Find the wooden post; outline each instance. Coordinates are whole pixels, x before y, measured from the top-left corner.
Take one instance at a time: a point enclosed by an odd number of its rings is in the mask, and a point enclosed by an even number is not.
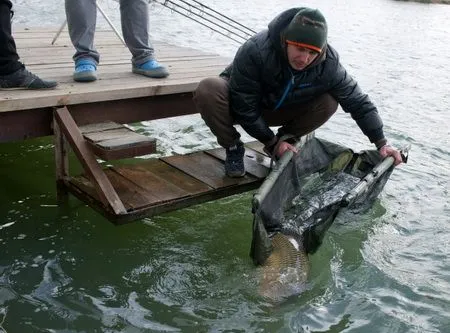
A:
[[[74,152],[84,169],[87,175],[94,186],[101,202],[106,206],[110,206],[113,210],[115,214],[126,214],[127,211],[108,178],[97,161],[95,156],[91,150],[74,120],[66,107],[55,109],[54,117],[62,132],[69,142]]]
[[[68,191],[65,182],[69,175],[68,144],[67,140],[62,133],[57,121],[53,118],[54,143],[55,145],[55,162],[57,194],[57,200],[58,204],[63,204],[68,202]]]

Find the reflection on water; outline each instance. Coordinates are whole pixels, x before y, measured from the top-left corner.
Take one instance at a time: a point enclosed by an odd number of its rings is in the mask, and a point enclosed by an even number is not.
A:
[[[394,171],[379,200],[364,214],[341,214],[327,232],[322,245],[311,257],[311,289],[296,299],[278,308],[269,308],[255,296],[255,270],[248,255],[251,238],[251,193],[239,195],[119,227],[114,226],[72,197],[68,211],[55,207],[54,162],[50,138],[0,146],[0,174],[2,181],[0,193],[0,331],[15,332],[156,332],[160,331],[211,332],[227,331],[266,332],[449,332],[450,273],[449,248],[449,142],[450,77],[448,73],[450,47],[448,41],[450,7],[393,1],[321,0],[302,3],[320,8],[328,18],[331,43],[340,51],[342,61],[377,105],[385,123],[385,131],[391,143],[399,145],[409,142],[412,146],[409,163]],[[152,38],[231,55],[236,51],[237,45],[165,10],[155,7],[151,11]],[[139,124],[139,129],[161,139],[161,154],[183,153],[216,146],[216,140],[196,115]],[[266,2],[233,0],[207,3],[249,26],[259,30],[281,10],[299,4],[291,0]],[[17,0],[15,24],[58,26],[64,19],[63,0]],[[339,112],[316,134],[358,150],[371,147],[347,114]],[[117,2],[100,1],[118,26]]]

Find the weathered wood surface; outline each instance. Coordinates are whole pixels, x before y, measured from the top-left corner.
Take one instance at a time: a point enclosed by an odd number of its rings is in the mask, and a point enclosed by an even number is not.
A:
[[[55,111],[55,119],[61,131],[70,143],[74,152],[93,184],[100,201],[106,206],[112,207],[115,214],[123,214],[127,212],[123,205],[109,179],[105,175],[97,161],[93,153],[89,148],[80,131],[73,119],[66,108],[61,108]]]
[[[56,28],[52,30],[46,29],[15,29],[14,33],[19,55],[29,70],[45,79],[53,79],[59,81],[59,86],[53,90],[46,90],[32,91],[28,90],[0,91],[0,112],[6,112],[57,106],[69,105],[143,97],[176,94],[190,92],[194,90],[201,79],[219,74],[231,60],[208,52],[203,52],[189,48],[175,46],[162,42],[154,41],[155,54],[159,61],[168,67],[170,74],[169,78],[159,79],[153,79],[131,73],[131,55],[129,51],[115,35],[113,31],[96,31],[95,44],[101,55],[101,61],[98,67],[98,81],[89,83],[77,83],[72,80],[74,66],[72,58],[74,49],[69,39],[67,31],[63,31],[54,46],[50,44],[56,32]]]
[[[156,139],[142,134],[137,133],[125,126],[114,122],[109,121],[100,123],[86,125],[79,127],[84,137],[91,146],[92,149],[97,156],[104,160],[108,160],[121,159],[154,153],[156,152]]]
[[[73,194],[89,204],[115,223],[123,223],[188,206],[255,189],[260,185],[269,171],[267,165],[270,158],[258,152],[259,148],[257,143],[250,144],[254,149],[247,147],[244,161],[247,167],[250,166],[245,176],[241,178],[230,178],[225,175],[223,163],[225,156],[224,149],[220,148],[207,151],[196,152],[186,155],[165,157],[158,159],[144,160],[137,164],[119,165],[106,168],[104,172],[114,188],[127,211],[125,214],[115,215],[102,202],[92,183],[83,175],[72,177],[67,185]]]

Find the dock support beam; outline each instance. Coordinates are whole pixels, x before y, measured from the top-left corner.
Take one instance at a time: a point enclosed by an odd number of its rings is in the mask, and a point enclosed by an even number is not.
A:
[[[61,185],[61,181],[65,183],[65,178],[68,177],[68,165],[67,152],[64,146],[64,137],[67,139],[90,180],[94,186],[102,204],[107,207],[111,207],[115,214],[126,214],[127,211],[108,178],[99,164],[70,113],[66,106],[61,108],[55,109],[54,114],[54,120],[56,124],[55,133],[59,132],[56,138],[56,143],[58,146],[56,161],[57,165],[57,179]],[[57,194],[65,195],[63,189]]]
[[[68,199],[68,191],[65,185],[65,181],[69,178],[69,167],[68,154],[69,148],[67,140],[61,131],[60,127],[55,118],[53,122],[55,153],[56,187],[57,185],[57,200],[59,205],[67,203]]]

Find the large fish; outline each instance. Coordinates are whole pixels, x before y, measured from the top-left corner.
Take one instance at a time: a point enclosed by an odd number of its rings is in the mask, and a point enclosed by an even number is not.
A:
[[[259,294],[267,300],[273,302],[280,302],[291,296],[300,294],[305,290],[309,272],[309,263],[308,256],[304,249],[301,241],[290,235],[277,232],[271,238],[272,252],[261,267],[261,278],[259,288]]]
[[[353,186],[359,179],[338,171],[345,168],[352,158],[352,153],[346,151],[328,165],[326,172],[318,173],[312,176],[307,186],[293,199],[291,208],[283,213],[278,223],[281,227],[275,232],[269,233],[259,217],[254,220],[252,252],[256,264],[261,265],[259,287],[259,294],[270,302],[279,303],[292,296],[298,295],[307,289],[310,265],[307,253],[314,253],[321,243],[325,232],[331,224],[337,214],[342,196],[346,193],[343,189]],[[318,183],[319,187],[311,185]]]
[[[343,206],[350,208],[358,213],[362,208],[370,206],[383,187],[393,169],[391,157],[382,162],[379,153],[373,150],[355,154],[349,149],[314,139],[304,146],[294,163],[283,157],[278,166],[272,170],[254,197],[253,202],[253,235],[250,255],[256,265],[260,266],[259,294],[272,303],[279,303],[292,296],[298,295],[308,288],[309,263],[308,256],[318,249],[326,232]]]

